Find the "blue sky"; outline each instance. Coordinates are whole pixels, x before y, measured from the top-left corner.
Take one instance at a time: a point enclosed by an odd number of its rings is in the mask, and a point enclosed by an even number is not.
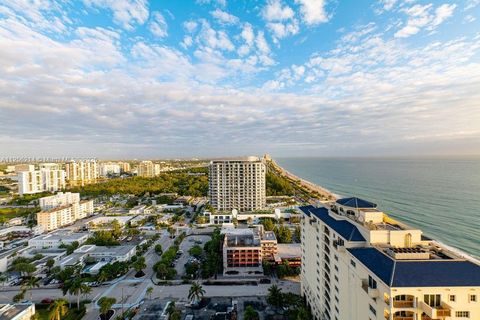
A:
[[[136,158],[240,155],[270,153],[275,156],[379,156],[480,154],[480,0],[450,1],[390,0],[376,1],[280,0],[258,1],[210,0],[174,1],[118,0],[50,1],[5,0],[0,5],[0,156],[94,156],[104,158]]]

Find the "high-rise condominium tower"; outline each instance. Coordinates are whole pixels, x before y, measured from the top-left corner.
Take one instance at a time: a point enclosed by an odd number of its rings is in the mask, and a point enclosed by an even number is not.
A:
[[[225,160],[215,160],[210,162],[209,169],[209,197],[210,203],[216,210],[223,211],[235,209],[242,211],[251,211],[264,209],[266,205],[266,197],[265,182],[266,166],[258,157],[249,157],[245,159]]]
[[[87,160],[83,161],[71,161],[66,164],[66,174],[68,182],[72,185],[82,185],[96,182],[97,177],[98,179],[97,164],[96,160]]]

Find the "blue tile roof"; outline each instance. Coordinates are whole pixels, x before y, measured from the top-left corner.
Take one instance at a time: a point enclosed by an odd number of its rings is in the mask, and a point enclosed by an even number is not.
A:
[[[361,199],[354,197],[349,197],[351,198],[347,198],[339,199],[335,202],[341,205],[356,208],[376,208],[377,204]]]
[[[370,247],[368,248],[349,248],[348,251],[385,283],[392,287],[457,287],[480,286],[480,266],[468,261],[462,260],[430,260],[426,261],[404,260],[396,260],[374,248]]]
[[[357,227],[348,221],[344,220],[336,220],[330,216],[327,209],[323,207],[317,208],[311,205],[309,206],[300,207],[299,209],[309,216],[312,214],[321,220],[346,240],[351,241],[365,241],[365,239],[360,232]]]

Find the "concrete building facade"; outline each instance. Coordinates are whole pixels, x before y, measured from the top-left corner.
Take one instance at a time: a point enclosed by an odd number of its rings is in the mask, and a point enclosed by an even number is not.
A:
[[[301,292],[307,301],[316,319],[351,320],[377,319],[382,320],[441,320],[480,319],[480,267],[477,260],[459,252],[454,252],[437,242],[423,236],[421,230],[415,229],[389,217],[377,209],[375,204],[356,198],[344,198],[320,207],[308,206],[302,207],[302,255]]]
[[[64,170],[52,170],[44,168],[39,170],[19,171],[17,175],[18,177],[18,186],[20,195],[27,194],[31,194],[43,192],[47,191],[54,192],[65,188],[65,179],[66,175]]]
[[[228,211],[235,209],[241,212],[260,210],[266,207],[266,186],[265,182],[266,166],[258,157],[248,157],[247,159],[227,160],[215,160],[210,162],[209,169],[209,200],[211,205],[218,211]]]
[[[66,177],[70,185],[83,185],[97,182],[98,177],[97,164],[96,160],[84,160],[78,161],[72,160],[66,164]]]

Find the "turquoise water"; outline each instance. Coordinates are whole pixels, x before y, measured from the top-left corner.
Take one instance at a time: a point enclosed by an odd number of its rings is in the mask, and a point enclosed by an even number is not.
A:
[[[322,186],[337,194],[344,196],[357,196],[376,203],[381,210],[413,227],[421,228],[426,235],[478,257],[480,256],[480,159],[375,159],[353,158],[276,158],[277,163],[295,175]]]

